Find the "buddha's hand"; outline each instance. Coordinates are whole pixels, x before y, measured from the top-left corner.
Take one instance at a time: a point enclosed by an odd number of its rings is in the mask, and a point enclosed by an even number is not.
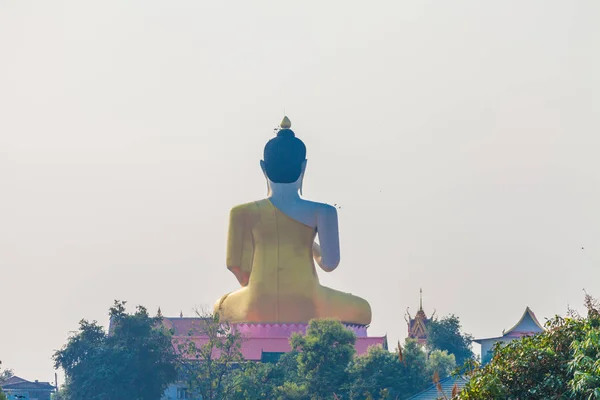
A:
[[[322,257],[321,249],[320,245],[316,242],[313,242],[312,250],[313,252],[313,257],[318,264],[321,265]]]
[[[229,268],[234,275],[235,275],[239,282],[242,287],[244,287],[248,285],[249,279],[249,274],[245,273],[238,267],[233,267]]]

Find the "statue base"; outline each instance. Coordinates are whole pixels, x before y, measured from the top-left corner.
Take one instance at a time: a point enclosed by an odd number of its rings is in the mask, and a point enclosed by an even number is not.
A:
[[[289,340],[293,333],[298,333],[305,334],[308,324],[233,324],[234,329],[241,334],[244,339],[242,345],[242,352],[246,360],[264,361],[266,356],[273,354],[279,354],[291,351]],[[355,347],[358,355],[365,354],[370,346],[377,345],[387,348],[387,337],[369,337],[367,334],[367,326],[353,325],[344,324],[346,328],[352,331],[356,334],[356,340]]]
[[[241,351],[245,360],[250,361],[267,361],[276,360],[280,355],[291,351],[289,340],[293,333],[305,334],[308,324],[255,324],[241,323],[239,324],[232,324],[232,328],[241,334],[242,338]],[[173,330],[173,340],[180,343],[184,341],[191,340],[195,342],[197,346],[202,345],[208,342],[208,338],[195,329],[203,323],[202,318],[163,318],[164,325]],[[380,346],[387,350],[387,336],[375,337],[367,336],[367,326],[345,324],[344,326],[356,334],[355,348],[358,356],[366,353],[370,346]]]

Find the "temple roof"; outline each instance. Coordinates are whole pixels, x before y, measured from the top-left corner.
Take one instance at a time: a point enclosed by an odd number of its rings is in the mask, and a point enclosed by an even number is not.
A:
[[[435,313],[435,311],[429,319],[423,310],[422,293],[422,289],[420,289],[419,309],[416,314],[414,319],[410,314],[407,307],[407,312],[405,318],[408,325],[409,338],[418,339],[422,343],[426,340],[427,336],[427,325],[432,318]]]
[[[444,379],[441,379],[439,383],[441,388],[442,394],[437,386],[438,385],[433,384],[429,387],[423,391],[415,395],[411,396],[408,400],[435,400],[443,398],[450,398],[452,395],[452,391],[455,384],[460,391],[466,386],[469,380],[468,376],[459,376],[455,377],[451,376]]]
[[[544,327],[540,324],[532,310],[528,307],[527,307],[521,318],[515,325],[507,331],[503,332],[505,336],[511,333],[521,333],[540,332],[544,331]]]
[[[17,376],[12,376],[2,383],[2,385],[6,385],[24,382],[28,382],[28,381],[24,379]]]
[[[31,382],[17,376],[13,376],[4,382],[1,386],[5,390],[53,390],[55,387],[48,382],[38,382],[40,381]]]
[[[203,331],[203,322],[210,318],[202,317],[164,317],[163,320],[163,325],[168,328],[173,330],[173,336],[182,336],[197,335]]]
[[[481,341],[488,340],[507,338],[516,337],[520,337],[525,335],[529,335],[541,332],[545,330],[538,320],[533,311],[528,307],[526,307],[525,311],[517,323],[511,328],[505,331],[503,331],[502,336],[487,338],[482,338],[473,340],[477,343],[481,343]]]

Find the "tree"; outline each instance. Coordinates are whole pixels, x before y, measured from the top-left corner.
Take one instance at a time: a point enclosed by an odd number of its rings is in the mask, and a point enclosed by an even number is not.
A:
[[[442,379],[450,376],[456,367],[456,363],[454,354],[450,354],[446,351],[437,350],[433,350],[428,356],[427,361],[427,370],[428,376],[432,377],[436,374]]]
[[[309,398],[308,391],[308,386],[304,378],[300,375],[298,365],[298,359],[299,353],[295,350],[282,355],[274,367],[270,378],[273,389],[274,398],[278,400],[301,400]]]
[[[473,359],[474,355],[471,349],[471,345],[473,338],[471,335],[461,332],[461,326],[459,318],[455,315],[451,315],[438,320],[434,320],[430,321],[427,327],[427,348],[429,352],[436,350],[446,351],[450,354],[453,354],[457,365],[462,365],[468,360]]]
[[[427,360],[427,354],[416,340],[412,339],[406,339],[403,351],[403,359],[407,367],[407,377],[409,384],[407,390],[407,394],[415,394],[427,388],[432,382],[432,376],[428,375]]]
[[[198,325],[191,329],[190,338],[177,345],[182,358],[187,360],[181,364],[181,376],[187,380],[190,394],[208,399],[253,400],[271,399],[283,400],[334,399],[362,400],[405,399],[431,385],[434,372],[445,377],[454,366],[454,356],[436,349],[429,356],[415,340],[407,340],[404,350],[392,353],[380,347],[372,347],[363,356],[355,357],[355,334],[336,320],[315,320],[310,322],[306,334],[294,334],[290,340],[292,351],[282,355],[276,363],[260,363],[244,362],[240,350],[242,339],[228,323],[221,323],[216,315],[197,313],[202,316]],[[201,336],[205,339],[200,341],[197,336]]]
[[[278,384],[277,380],[276,366],[270,363],[251,363],[246,363],[240,368],[231,372],[230,377],[231,385],[231,389],[228,394],[228,399],[233,400],[247,400],[270,399],[276,399],[277,395],[275,394]]]
[[[568,366],[568,372],[574,376],[569,383],[569,387],[574,396],[579,396],[589,399],[600,399],[600,304],[590,296],[586,294],[585,300],[588,311],[588,316],[583,327],[582,339],[574,339],[571,344],[571,348],[573,352],[573,356]]]
[[[8,369],[2,370],[0,368],[0,385],[14,375],[12,370]],[[6,400],[6,396],[5,395],[1,388],[0,389],[0,400]],[[0,361],[0,366],[2,365],[2,361]]]
[[[6,381],[13,376],[14,376],[14,371],[11,369],[3,369],[5,370],[0,369],[0,384],[1,384]],[[2,365],[2,361],[0,361],[0,366]]]
[[[350,382],[349,386],[350,398],[355,399],[373,399],[373,400],[402,398],[412,393],[407,370],[407,365],[400,359],[398,355],[390,352],[378,346],[373,346],[368,349],[367,353],[356,358],[349,368]]]
[[[232,372],[233,368],[240,365],[243,360],[241,350],[242,338],[240,334],[234,330],[229,323],[221,322],[218,314],[203,313],[196,311],[197,315],[201,317],[201,322],[194,327],[190,333],[191,338],[178,344],[178,349],[180,356],[183,360],[180,366],[181,374],[187,382],[188,390],[194,395],[200,395],[203,399],[208,400],[227,398],[233,389]],[[192,336],[202,336],[208,339],[203,343],[197,343]]]
[[[490,362],[483,367],[477,366],[470,372],[471,378],[464,390],[459,394],[459,399],[482,399],[495,398],[518,399],[538,398],[542,399],[600,399],[600,314],[600,310],[595,302],[586,294],[586,304],[588,308],[588,316],[584,318],[575,315],[564,318],[558,316],[546,323],[546,331],[530,337],[525,337],[503,345],[497,344]]]
[[[298,357],[299,353],[296,351],[292,351],[281,355],[273,370],[273,377],[277,380],[275,381],[278,385],[282,385],[285,382],[300,382],[300,376],[298,370]]]
[[[335,320],[325,319],[310,321],[305,335],[293,334],[290,340],[291,348],[298,352],[297,358],[299,375],[304,378],[300,385],[305,384],[308,391],[313,399],[329,399],[343,391],[348,379],[346,370],[355,353],[354,347],[356,338],[354,333]]]
[[[69,394],[67,385],[63,385],[56,391],[57,392],[53,395],[52,400],[70,400],[71,398]]]
[[[227,400],[260,400],[264,399],[283,400],[306,400],[310,398],[306,384],[298,375],[296,358],[298,353],[290,352],[283,355],[276,364],[270,363],[255,363],[251,362],[243,364],[241,368],[231,371],[230,375],[231,385],[231,389],[228,394]]]
[[[163,326],[161,317],[150,317],[146,309],[139,305],[134,314],[127,314],[125,310],[125,302],[116,301],[109,313],[111,322],[110,332],[106,333],[104,329],[95,322],[81,320],[78,332],[70,337],[67,343],[62,349],[55,352],[53,356],[56,368],[62,368],[66,375],[66,388],[71,398],[97,400],[119,400],[123,399],[146,400],[157,400],[161,398],[167,386],[177,378],[177,357],[173,348],[170,335]]]

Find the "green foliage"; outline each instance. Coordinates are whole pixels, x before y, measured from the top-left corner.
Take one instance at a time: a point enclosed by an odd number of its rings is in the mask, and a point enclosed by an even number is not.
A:
[[[276,364],[266,363],[248,363],[232,373],[232,383],[233,389],[230,393],[228,399],[235,400],[247,400],[270,399],[284,400],[305,399],[309,398],[307,386],[304,380],[299,378],[298,371],[298,365],[297,361],[298,353],[294,352],[290,352],[283,355]]]
[[[0,370],[0,385],[14,375],[13,370],[9,369]],[[0,400],[6,400],[7,398],[1,388],[0,389]],[[2,365],[2,361],[0,361],[0,366]]]
[[[177,360],[171,341],[171,336],[162,327],[161,317],[150,317],[145,307],[138,306],[134,314],[126,314],[124,302],[115,301],[114,306],[110,309],[111,331],[109,335],[95,322],[81,321],[79,331],[69,339],[66,345],[53,356],[56,368],[63,368],[67,378],[67,391],[72,399],[107,400],[156,400],[160,399],[169,383],[173,382],[177,376],[176,364]]]
[[[232,368],[240,364],[243,359],[241,352],[242,339],[240,334],[232,329],[228,323],[221,322],[218,315],[201,314],[197,312],[202,321],[190,332],[190,336],[203,336],[209,338],[205,343],[199,344],[191,339],[178,344],[178,350],[184,360],[181,364],[181,373],[186,378],[189,391],[195,395],[200,395],[204,399],[209,400],[225,398],[229,398],[236,385],[244,385],[247,389],[251,384],[248,380],[251,375],[232,374]],[[235,375],[237,382],[233,379]]]
[[[339,322],[331,320],[312,320],[305,335],[295,334],[289,342],[294,351],[284,354],[276,364],[252,364],[235,371],[232,377],[235,396],[229,397],[234,400],[271,398],[281,400],[332,399],[364,400],[405,399],[429,386],[432,381],[431,371],[438,370],[449,371],[453,366],[453,357],[441,352],[436,352],[432,364],[428,361],[426,352],[413,340],[407,341],[402,357],[377,346],[370,348],[366,354],[356,357],[354,348],[355,336]]]
[[[355,358],[355,334],[335,320],[315,320],[310,323],[305,335],[296,334],[292,336],[290,343],[294,351],[284,354],[276,364],[248,363],[229,373],[231,390],[228,399],[237,400],[271,399],[284,400],[331,399],[365,400],[404,399],[422,390],[431,384],[431,377],[428,371],[439,368],[449,369],[449,361],[452,357],[442,353],[433,358],[437,364],[430,366],[422,348],[414,341],[407,342],[403,361],[397,353],[392,353],[378,346],[371,347],[366,354]]]
[[[274,399],[283,400],[306,399],[310,398],[305,380],[300,378],[298,371],[298,352],[292,351],[282,355],[276,363],[239,362],[236,358],[235,367],[225,359],[214,358],[212,372],[224,371],[220,388],[215,383],[217,374],[210,375],[210,371],[206,369],[200,370],[201,366],[197,365],[187,372],[194,372],[198,381],[204,378],[205,382],[213,382],[213,391],[207,395],[215,399],[244,400]],[[235,335],[235,341],[239,343],[242,339]],[[216,368],[215,364],[220,362],[222,369]],[[190,388],[194,388],[194,383],[187,383]],[[201,394],[197,389],[195,394]]]
[[[468,360],[473,359],[474,355],[471,348],[473,336],[461,332],[461,326],[459,318],[455,315],[451,315],[438,320],[434,320],[430,321],[427,327],[427,347],[429,351],[438,350],[445,351],[455,356],[455,361],[457,365],[462,365]]]
[[[428,387],[432,382],[432,376],[428,375],[427,360],[427,355],[423,349],[416,340],[411,339],[407,339],[403,351],[404,358],[407,368],[406,375],[410,384],[408,390],[411,393],[416,393]]]
[[[306,384],[299,384],[295,382],[285,382],[282,386],[275,388],[275,395],[277,400],[304,400],[311,399],[314,398],[310,396]]]
[[[52,399],[53,400],[70,400],[71,398],[69,394],[67,385],[63,385],[53,394]]]
[[[355,400],[405,399],[431,385],[434,373],[445,377],[455,365],[454,356],[445,351],[434,350],[427,354],[415,340],[407,340],[403,350],[393,353],[380,347],[371,347],[365,355],[355,357],[355,334],[336,320],[311,320],[305,335],[295,334],[290,339],[291,352],[282,355],[276,363],[244,362],[241,352],[243,338],[229,324],[220,322],[218,315],[203,314],[191,331],[189,339],[179,339],[174,351],[171,334],[163,329],[161,317],[150,318],[143,307],[139,307],[134,315],[127,315],[123,303],[116,302],[111,311],[111,330],[109,335],[95,322],[81,321],[79,330],[54,357],[56,366],[64,369],[67,375],[66,384],[54,397],[58,400],[82,399],[99,400],[151,400],[160,398],[168,384],[177,378],[184,381],[192,398],[202,398],[206,400],[330,400],[334,399]],[[199,342],[198,337],[206,338]]]
[[[279,359],[274,370],[275,375],[278,379],[279,384],[283,384],[283,382],[300,382],[300,376],[298,372],[298,351],[292,351],[282,355]]]
[[[460,395],[460,399],[566,399],[570,398],[581,399],[600,399],[600,365],[598,361],[600,357],[600,318],[597,309],[591,308],[587,318],[573,316],[566,318],[556,317],[547,323],[546,331],[537,335],[516,340],[504,345],[498,344],[494,349],[494,354],[489,364],[474,369],[471,373],[471,379]]]
[[[5,370],[0,369],[0,384],[4,382],[10,378],[14,375],[14,371],[11,369],[3,369]],[[0,361],[0,366],[2,365],[2,361]]]
[[[367,353],[356,358],[350,365],[348,369],[350,377],[349,398],[362,399],[371,399],[375,400],[384,399],[394,399],[399,396],[414,392],[414,388],[411,389],[412,384],[408,377],[406,364],[400,361],[398,355],[390,352],[378,346],[374,346],[369,349]]]
[[[298,372],[305,380],[306,387],[314,399],[323,399],[330,398],[336,393],[340,393],[349,378],[345,371],[355,354],[355,334],[336,320],[310,320],[306,335],[294,334],[290,340],[292,349],[299,352],[297,356],[298,366]]]
[[[583,333],[581,339],[575,338],[571,344],[571,349],[573,353],[573,357],[568,366],[568,372],[574,376],[569,383],[569,388],[574,396],[590,399],[600,399],[600,305],[588,295],[586,295],[586,305],[588,309],[588,316],[583,329]]]
[[[433,377],[436,372],[441,379],[445,378],[451,375],[456,368],[456,363],[454,354],[450,354],[449,355],[447,351],[435,350],[429,354],[427,361],[427,375]]]
[[[273,373],[275,368],[273,364],[265,363],[247,363],[239,370],[232,372],[230,379],[232,388],[229,393],[228,398],[232,400],[263,399],[271,399],[275,398],[274,393],[274,382],[272,382]]]
[[[600,399],[600,330],[591,328],[588,326],[582,339],[573,341],[571,345],[574,355],[573,359],[569,363],[569,372],[573,374],[573,379],[569,382],[569,386],[573,394],[579,395],[588,399]]]

